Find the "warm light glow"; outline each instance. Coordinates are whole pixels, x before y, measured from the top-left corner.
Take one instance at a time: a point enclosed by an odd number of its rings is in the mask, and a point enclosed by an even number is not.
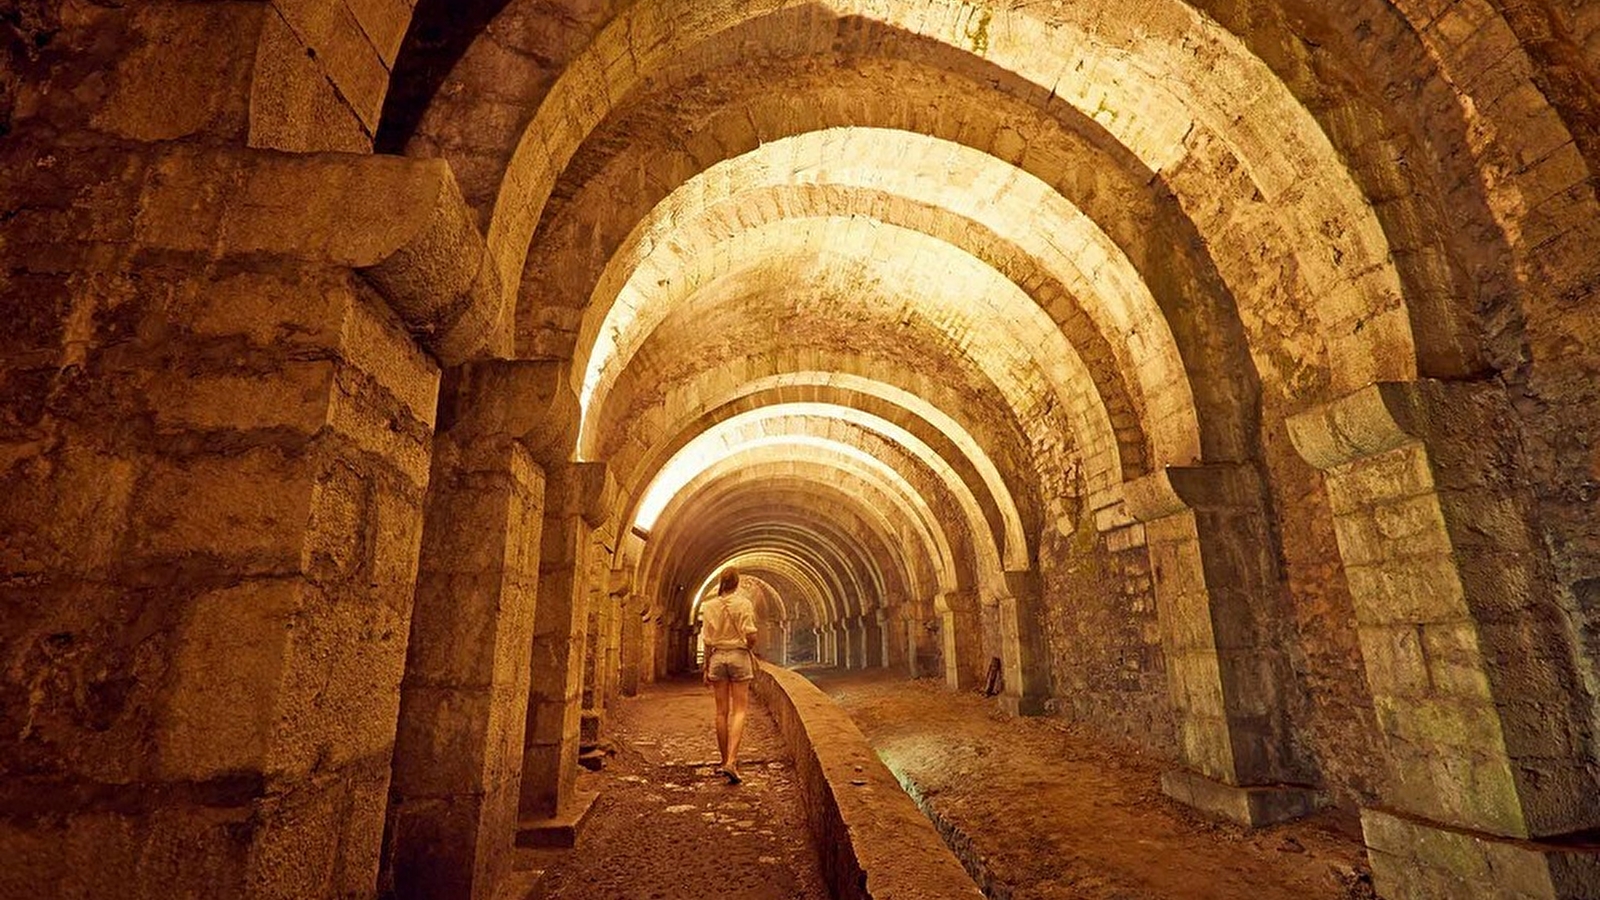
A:
[[[696,489],[732,471],[769,461],[813,462],[851,474],[876,487],[926,548],[942,584],[955,584],[954,556],[943,527],[919,492],[898,471],[854,446],[829,439],[802,435],[778,435],[728,441],[726,433],[710,431],[685,446],[673,461],[683,460],[682,468],[670,462],[638,511],[635,522],[653,524],[665,511],[692,496]],[[893,533],[887,511],[863,503],[861,514],[881,521],[886,533]]]
[[[1011,164],[961,144],[895,129],[850,127],[827,129],[778,140],[715,166],[686,182],[653,209],[612,257],[595,288],[580,333],[574,362],[585,369],[582,390],[587,423],[590,401],[617,361],[624,362],[665,311],[640,312],[651,296],[643,287],[671,281],[673,257],[692,253],[697,229],[725,234],[733,221],[746,230],[762,223],[760,210],[772,209],[789,218],[801,218],[800,200],[780,192],[796,185],[821,185],[833,189],[826,196],[844,212],[866,204],[858,199],[883,194],[904,199],[907,221],[918,220],[917,231],[932,227],[915,213],[932,206],[952,212],[956,221],[977,223],[1010,243],[1001,247],[950,245],[952,250],[1026,254],[1006,265],[1041,270],[1076,298],[1117,357],[1121,378],[1144,395],[1168,444],[1157,451],[1166,462],[1188,462],[1198,454],[1198,427],[1180,353],[1153,296],[1123,251],[1089,218],[1039,178]],[[970,240],[979,230],[957,227],[952,233],[930,234],[946,241]],[[591,433],[586,429],[580,448],[592,450]]]
[[[604,363],[589,401],[583,448],[593,448],[593,421],[605,404],[612,385],[647,336],[670,311],[682,304],[714,305],[727,296],[736,297],[754,283],[776,286],[791,294],[809,292],[831,304],[842,297],[931,323],[948,333],[953,348],[975,363],[1008,400],[1018,419],[1040,445],[1060,443],[1061,433],[1034,414],[1040,408],[1058,404],[1066,410],[1078,439],[1096,457],[1094,471],[1115,470],[1098,457],[1116,457],[1116,439],[1085,364],[1052,320],[1016,285],[981,260],[920,232],[859,218],[828,217],[773,221],[735,234],[702,251],[680,246],[658,265],[640,266],[613,310],[619,322],[629,322],[627,343]]]
[[[815,434],[826,422],[846,423],[878,435],[898,445],[933,471],[962,506],[985,580],[992,583],[1000,580],[1001,562],[998,550],[989,538],[989,525],[976,498],[969,487],[942,457],[919,438],[897,425],[870,413],[835,404],[794,402],[776,404],[745,412],[720,423],[705,434],[727,435],[720,438],[727,446],[729,440],[753,433],[759,435],[771,427],[781,428],[785,434]],[[666,482],[659,475],[645,494],[645,503],[659,504],[663,509],[670,498],[657,499],[656,491],[673,489],[673,479],[680,478],[685,485],[700,472],[685,469],[673,472]],[[668,470],[682,457],[681,453],[668,463]]]

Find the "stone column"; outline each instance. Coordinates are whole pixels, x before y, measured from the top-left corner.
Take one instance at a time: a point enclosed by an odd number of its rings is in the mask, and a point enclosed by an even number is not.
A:
[[[882,666],[889,668],[906,669],[903,646],[906,634],[905,630],[903,605],[899,602],[891,600],[878,611],[878,621],[881,637]]]
[[[837,649],[838,665],[847,670],[860,668],[858,661],[860,643],[859,624],[858,619],[845,619],[835,624],[835,633],[837,637]]]
[[[1037,574],[1033,572],[1006,572],[1007,594],[999,598],[998,607],[1005,688],[1001,700],[1001,706],[1013,715],[1040,715],[1045,712],[1050,693],[1048,650],[1037,608],[1041,602]]]
[[[637,696],[644,673],[649,671],[652,664],[649,644],[651,639],[650,630],[644,620],[644,603],[638,595],[630,593],[622,597],[622,607],[620,611],[620,658],[619,689],[623,696]]]
[[[132,150],[67,143],[52,148],[53,167],[1,182],[9,199],[40,189],[50,202],[12,206],[0,303],[13,324],[0,372],[0,435],[9,457],[0,479],[0,597],[19,614],[0,617],[0,636],[14,662],[0,677],[9,722],[0,767],[35,773],[0,805],[0,894],[19,878],[40,896],[327,898],[364,895],[376,884],[442,363],[454,364],[483,337],[473,317],[498,301],[498,288],[462,274],[480,271],[485,249],[443,163],[327,154],[301,157],[173,140]],[[191,38],[221,47],[238,36],[222,25],[197,35],[155,31],[178,54]],[[242,11],[165,3],[157,18]],[[132,79],[175,90],[174,79]],[[373,209],[370,196],[399,198]]]
[[[979,677],[975,669],[980,637],[975,597],[959,597],[953,593],[937,595],[933,605],[940,612],[943,667],[947,687],[953,690],[967,690],[979,686]]]
[[[1180,748],[1187,769],[1163,773],[1163,790],[1173,798],[1252,827],[1299,817],[1312,811],[1318,799],[1311,789],[1296,787],[1314,780],[1309,766],[1294,754],[1281,688],[1294,679],[1274,624],[1283,620],[1275,605],[1280,583],[1263,486],[1258,472],[1247,464],[1171,467],[1126,485],[1127,510],[1144,527],[1151,560]]]
[[[388,871],[384,879],[398,898],[488,898],[511,872],[512,841],[517,825],[524,722],[530,679],[528,647],[533,631],[545,482],[529,446],[545,456],[545,438],[561,444],[569,411],[539,401],[560,369],[547,363],[499,362],[468,365],[449,374],[435,451],[390,788]],[[533,389],[529,380],[546,382],[544,391]]]
[[[887,630],[884,626],[887,617],[885,611],[880,607],[863,616],[865,657],[863,666],[871,668],[880,668],[886,665],[888,657]]]
[[[1556,600],[1548,561],[1531,525],[1533,513],[1512,411],[1502,389],[1490,384],[1425,381],[1374,385],[1290,420],[1291,435],[1302,456],[1322,470],[1358,624],[1363,658],[1390,764],[1392,788],[1380,808],[1362,810],[1363,828],[1378,889],[1385,897],[1491,897],[1588,898],[1600,896],[1600,858],[1559,839],[1600,825],[1600,784],[1586,744],[1587,724],[1568,625]]]
[[[620,693],[623,621],[627,612],[626,603],[628,595],[626,585],[619,590],[614,586],[613,590],[608,596],[606,652],[605,668],[603,672],[605,705],[609,707],[611,703]]]
[[[850,650],[849,657],[850,667],[854,669],[865,669],[868,664],[868,628],[866,617],[862,615],[854,618],[848,623],[849,641]]]
[[[925,630],[921,620],[911,612],[903,612],[901,622],[906,648],[905,666],[909,677],[917,678],[929,673],[925,671],[920,659],[920,647]]]
[[[599,463],[572,463],[547,469],[547,498],[532,649],[532,679],[525,737],[520,815],[525,830],[537,827],[538,820],[556,816],[572,795],[576,780],[588,587],[586,583],[592,529],[605,521],[614,504],[615,486],[605,466]]]

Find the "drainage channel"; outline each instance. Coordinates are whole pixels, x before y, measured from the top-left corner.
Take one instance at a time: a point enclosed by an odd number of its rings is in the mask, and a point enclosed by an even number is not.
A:
[[[1010,885],[998,879],[986,865],[983,855],[968,834],[959,825],[940,813],[922,789],[907,774],[885,764],[904,791],[934,826],[940,836],[985,895],[993,900],[1011,900],[1013,893]]]

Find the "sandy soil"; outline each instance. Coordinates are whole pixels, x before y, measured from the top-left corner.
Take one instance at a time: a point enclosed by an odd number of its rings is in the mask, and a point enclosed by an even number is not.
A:
[[[753,704],[741,758],[744,783],[733,787],[713,771],[718,758],[713,729],[713,701],[709,691],[696,680],[654,684],[646,694],[616,703],[609,734],[620,750],[603,772],[586,780],[602,793],[579,835],[577,847],[552,859],[530,900],[824,900],[828,895],[821,878],[818,859],[806,826],[793,766],[765,709]]]
[[[1165,797],[1158,788],[1162,763],[1128,748],[1110,746],[1056,718],[1013,719],[1000,712],[985,697],[953,694],[932,680],[908,681],[897,675],[816,670],[805,673],[849,712],[888,766],[923,804],[991,897],[1024,900],[1336,900],[1374,897],[1362,848],[1348,823],[1328,815],[1254,832],[1205,819]]]

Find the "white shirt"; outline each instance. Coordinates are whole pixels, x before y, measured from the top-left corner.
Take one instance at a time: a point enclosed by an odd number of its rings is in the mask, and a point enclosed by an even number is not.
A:
[[[715,596],[703,602],[701,609],[703,643],[706,647],[716,649],[748,648],[747,638],[757,633],[754,606],[748,595],[740,588],[730,594]]]

